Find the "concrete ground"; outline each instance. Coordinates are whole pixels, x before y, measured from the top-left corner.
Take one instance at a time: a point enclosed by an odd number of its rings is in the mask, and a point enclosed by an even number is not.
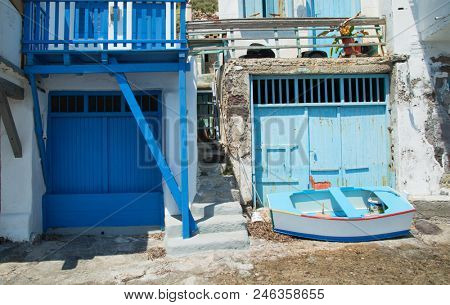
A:
[[[80,237],[72,239],[68,237],[50,237],[33,245],[26,243],[0,243],[0,284],[450,284],[450,222],[448,218],[426,217],[419,214],[411,236],[404,238],[377,242],[353,244],[331,243],[297,239],[285,242],[274,242],[261,239],[251,238],[251,247],[247,250],[210,252],[182,257],[166,257],[164,253],[161,235],[126,237]]]

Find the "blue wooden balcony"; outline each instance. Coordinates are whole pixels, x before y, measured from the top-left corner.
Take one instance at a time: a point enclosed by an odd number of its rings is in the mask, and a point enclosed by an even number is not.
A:
[[[117,62],[125,64],[148,63],[163,63],[178,62],[180,52],[187,52],[185,17],[186,0],[127,0],[123,1],[109,0],[84,1],[80,0],[25,0],[25,12],[23,38],[23,53],[27,55],[27,65],[75,65],[109,63],[109,57],[113,56]]]

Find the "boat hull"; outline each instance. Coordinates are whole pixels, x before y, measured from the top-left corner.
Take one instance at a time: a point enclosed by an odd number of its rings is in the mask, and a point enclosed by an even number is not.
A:
[[[283,211],[272,210],[273,228],[275,232],[304,238],[327,241],[342,242],[359,242],[379,240],[409,235],[411,225],[414,215],[414,210],[384,216],[353,219],[325,218],[313,216],[293,214]]]

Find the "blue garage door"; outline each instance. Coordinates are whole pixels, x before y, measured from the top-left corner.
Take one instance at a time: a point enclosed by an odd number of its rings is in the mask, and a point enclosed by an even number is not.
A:
[[[56,92],[50,94],[48,124],[47,157],[49,169],[48,171],[47,192],[43,199],[44,219],[44,228],[57,227],[120,226],[162,226],[163,220],[162,177],[140,131],[122,95],[116,92],[78,93]],[[146,92],[146,94],[135,94],[154,134],[161,136],[161,96],[159,92]]]
[[[255,76],[252,79],[252,97],[254,120],[254,170],[255,198],[267,205],[267,193],[301,190],[310,188],[309,176],[318,182],[328,181],[334,186],[392,186],[392,175],[389,169],[389,139],[386,104],[388,97],[388,75],[350,75],[334,76],[317,75],[294,77]]]

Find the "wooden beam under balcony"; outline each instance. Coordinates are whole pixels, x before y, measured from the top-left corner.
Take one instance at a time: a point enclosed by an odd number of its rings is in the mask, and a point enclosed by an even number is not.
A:
[[[21,158],[23,155],[21,142],[17,130],[16,125],[14,121],[7,97],[5,93],[0,86],[0,116],[3,123],[15,158]]]

